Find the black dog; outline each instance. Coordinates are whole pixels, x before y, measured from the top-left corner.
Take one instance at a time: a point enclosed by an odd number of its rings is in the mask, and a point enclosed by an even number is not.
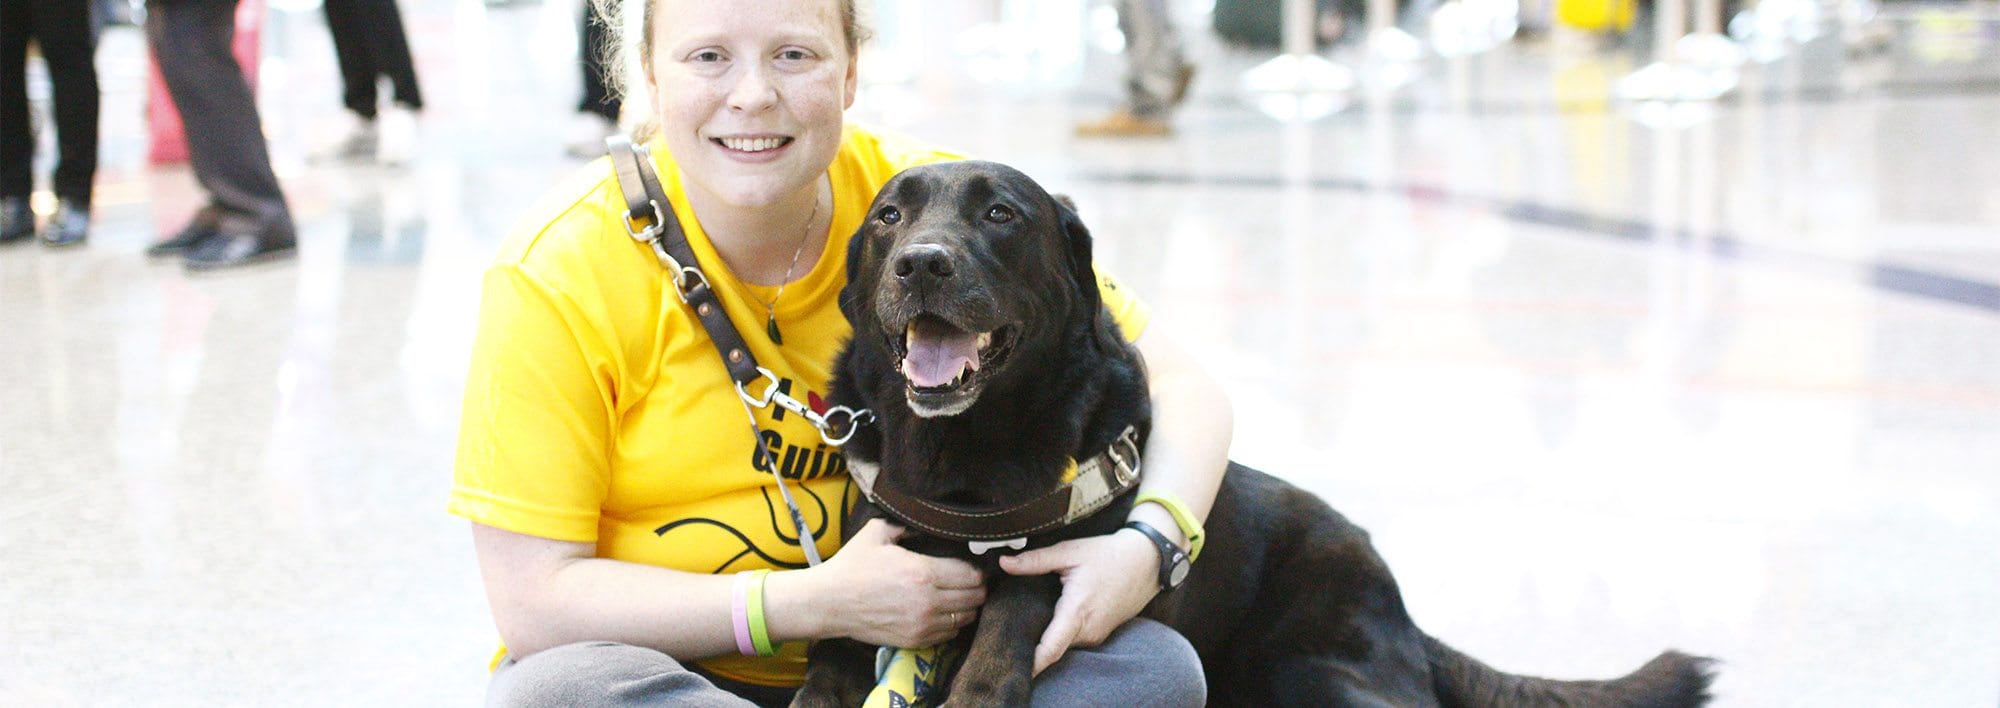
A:
[[[845,522],[850,533],[885,511],[910,528],[902,544],[919,552],[967,558],[988,570],[988,600],[974,631],[959,635],[965,658],[946,695],[954,705],[1026,705],[1033,652],[1061,589],[1057,577],[1014,577],[999,571],[991,553],[975,556],[964,539],[1001,537],[952,526],[957,520],[1036,516],[1023,510],[1062,496],[1069,462],[1137,446],[1121,436],[1149,421],[1143,363],[1101,304],[1088,233],[1073,211],[1018,171],[993,163],[959,162],[908,170],[886,184],[850,245],[841,305],[855,332],[836,369],[833,403],[874,410],[879,424],[861,429],[844,450],[867,494]],[[1407,615],[1396,582],[1361,530],[1309,493],[1253,469],[1231,463],[1207,523],[1207,547],[1182,586],[1157,598],[1145,614],[1173,626],[1193,643],[1203,662],[1214,705],[1391,706],[1468,705],[1682,706],[1706,702],[1708,660],[1668,651],[1626,677],[1608,681],[1559,681],[1502,674],[1421,632]],[[794,705],[859,705],[872,685],[873,648],[847,639],[815,642],[805,683]],[[1117,530],[1132,502],[1113,482],[1112,500],[1057,528],[1035,527],[1025,535],[1027,548]]]

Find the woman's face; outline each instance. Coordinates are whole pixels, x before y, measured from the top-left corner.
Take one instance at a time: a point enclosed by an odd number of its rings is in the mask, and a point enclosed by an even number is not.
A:
[[[844,110],[853,103],[856,85],[855,63],[848,50],[836,0],[655,0],[653,55],[647,68],[662,135],[690,184],[733,206],[761,206],[805,188],[825,172],[838,150]]]

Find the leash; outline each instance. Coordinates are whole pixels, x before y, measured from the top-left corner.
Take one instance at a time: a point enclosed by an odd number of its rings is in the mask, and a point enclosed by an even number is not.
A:
[[[650,246],[662,266],[672,275],[675,294],[696,315],[721,358],[750,423],[756,457],[770,470],[799,534],[800,545],[810,566],[822,562],[807,524],[771,453],[762,444],[762,430],[753,411],[777,406],[809,421],[828,445],[842,446],[861,426],[874,422],[873,412],[837,405],[823,414],[779,390],[780,379],[769,369],[759,366],[739,332],[730,321],[715,290],[708,281],[660,183],[648,149],[619,134],[605,139],[627,211],[622,220],[629,236]],[[760,379],[768,382],[761,394],[752,395],[748,389]]]

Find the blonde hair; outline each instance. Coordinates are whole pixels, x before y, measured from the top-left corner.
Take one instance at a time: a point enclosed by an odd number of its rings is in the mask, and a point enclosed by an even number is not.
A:
[[[590,21],[605,25],[607,41],[603,47],[582,47],[581,51],[597,53],[605,70],[607,89],[630,106],[635,87],[652,59],[653,25],[657,0],[638,0],[639,12],[633,13],[626,0],[589,0],[593,10]],[[860,46],[873,36],[862,20],[857,0],[837,0],[842,28],[850,58],[856,55]],[[649,104],[633,115],[633,132],[636,139],[642,139],[650,135],[654,126]]]

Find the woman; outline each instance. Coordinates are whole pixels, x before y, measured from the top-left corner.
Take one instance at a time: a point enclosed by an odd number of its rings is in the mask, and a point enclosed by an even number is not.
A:
[[[479,334],[469,375],[451,511],[469,519],[494,617],[506,646],[490,689],[493,702],[587,704],[648,701],[784,704],[803,671],[804,639],[844,636],[879,645],[925,646],[943,642],[976,618],[984,593],[978,571],[963,562],[915,555],[893,544],[902,530],[875,521],[837,550],[840,513],[854,497],[839,457],[801,417],[778,409],[756,410],[756,437],[711,342],[677,298],[650,248],[628,237],[617,180],[601,161],[551,193],[507,242],[486,278]],[[673,209],[736,327],[789,396],[808,401],[826,392],[834,353],[850,332],[836,305],[847,240],[881,184],[902,167],[956,156],[842,123],[855,94],[858,35],[852,0],[650,1],[637,45],[658,130],[652,152]],[[1064,593],[1036,654],[1036,703],[1202,704],[1199,666],[1185,640],[1159,624],[1133,618],[1157,591],[1158,552],[1138,531],[1123,531],[1021,554],[1002,563],[1008,573],[1062,575]],[[1145,490],[1174,496],[1205,517],[1224,467],[1229,427],[1227,403],[1210,381],[1159,335],[1138,336],[1151,367],[1157,414],[1147,452]],[[775,568],[761,586],[762,617],[777,656],[754,656],[741,637],[739,572]],[[788,478],[823,563],[810,567],[766,459]],[[1143,504],[1131,513],[1186,546],[1186,534],[1160,504]],[[1130,331],[1144,327],[1144,308],[1114,290],[1106,295]]]

